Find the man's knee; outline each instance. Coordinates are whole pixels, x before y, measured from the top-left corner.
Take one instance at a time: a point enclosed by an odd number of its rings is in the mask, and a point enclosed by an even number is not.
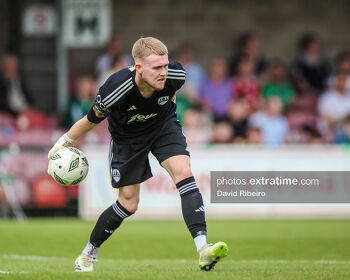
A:
[[[192,176],[192,172],[189,166],[182,166],[184,167],[180,167],[175,170],[173,175],[177,182],[176,183],[181,181]]]
[[[124,187],[119,190],[118,200],[121,205],[127,210],[132,213],[136,212],[138,207],[139,199],[139,185],[134,185],[132,186]]]
[[[178,155],[170,158],[162,162],[162,166],[165,167],[168,172],[171,176],[173,180],[177,183],[183,180],[192,176],[192,173],[190,167],[190,160],[189,156],[185,155]]]
[[[139,200],[137,196],[137,198],[132,198],[118,197],[118,200],[121,205],[127,210],[132,213],[135,213],[137,211],[138,207]]]

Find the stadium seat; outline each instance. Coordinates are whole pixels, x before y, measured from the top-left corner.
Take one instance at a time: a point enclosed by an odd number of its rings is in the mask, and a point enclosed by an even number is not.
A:
[[[66,192],[63,186],[56,183],[50,176],[46,174],[41,176],[34,180],[32,186],[32,190],[33,206],[38,207],[54,208],[58,208],[65,207],[67,203],[66,196]]]

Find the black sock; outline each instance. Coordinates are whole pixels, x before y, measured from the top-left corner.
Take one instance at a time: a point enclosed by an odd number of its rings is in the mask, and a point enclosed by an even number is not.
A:
[[[176,186],[180,193],[183,216],[187,226],[193,238],[199,235],[206,235],[206,225],[204,207],[203,200],[195,181],[193,176],[183,180],[176,184]]]
[[[127,210],[117,201],[104,211],[100,216],[91,234],[90,238],[90,242],[93,246],[98,247],[106,240],[110,237],[115,230],[119,227],[123,220],[133,214]]]

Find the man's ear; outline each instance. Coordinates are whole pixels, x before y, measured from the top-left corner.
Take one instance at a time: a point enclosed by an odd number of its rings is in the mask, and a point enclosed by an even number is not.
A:
[[[135,68],[138,73],[141,74],[142,74],[143,70],[141,64],[135,64]]]

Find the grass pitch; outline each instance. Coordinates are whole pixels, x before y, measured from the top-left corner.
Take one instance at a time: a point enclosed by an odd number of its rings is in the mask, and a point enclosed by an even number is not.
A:
[[[0,279],[56,279],[133,279],[160,279],[164,280],[189,279],[284,279],[313,279],[350,279],[350,220],[208,220],[209,242],[224,241],[229,245],[229,255],[210,272],[199,271],[195,247],[183,221],[126,221],[100,249],[98,262],[93,273],[73,273],[74,261],[85,245],[95,223],[82,221],[77,219],[56,219],[31,219],[21,223],[10,220],[0,220]]]

